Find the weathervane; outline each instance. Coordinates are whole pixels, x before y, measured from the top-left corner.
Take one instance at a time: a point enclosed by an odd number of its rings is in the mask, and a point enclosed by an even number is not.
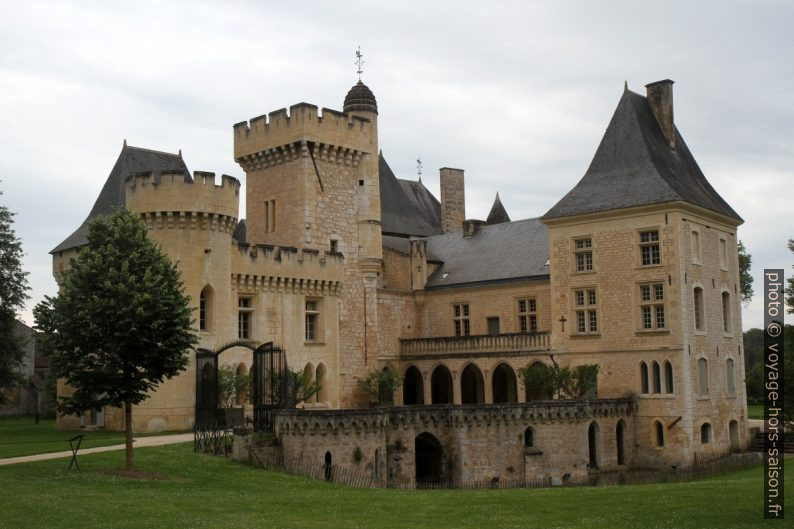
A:
[[[420,157],[416,159],[417,166],[417,170],[419,181],[421,181],[422,171],[422,164],[421,157]]]
[[[362,67],[364,63],[363,56],[363,55],[360,50],[360,46],[358,46],[356,53],[356,55],[357,59],[355,63],[357,67],[357,72],[359,77],[359,81],[361,81],[361,75],[363,71]]]

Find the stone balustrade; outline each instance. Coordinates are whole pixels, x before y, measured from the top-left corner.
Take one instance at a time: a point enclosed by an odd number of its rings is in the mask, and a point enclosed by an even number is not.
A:
[[[550,333],[546,332],[538,333],[517,333],[507,334],[425,338],[400,340],[400,357],[446,356],[465,355],[480,355],[490,353],[521,353],[546,350],[550,350]]]

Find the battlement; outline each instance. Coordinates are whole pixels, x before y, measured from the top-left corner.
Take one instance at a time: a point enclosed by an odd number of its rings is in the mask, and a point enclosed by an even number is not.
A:
[[[318,106],[305,103],[290,106],[289,111],[285,108],[234,125],[234,157],[239,163],[242,158],[285,147],[309,143],[332,145],[338,148],[349,149],[366,153],[374,153],[377,145],[377,128],[375,122],[362,117],[324,108],[318,113]]]
[[[181,213],[212,215],[237,219],[239,207],[240,180],[227,175],[222,175],[220,185],[216,185],[216,173],[195,171],[192,182],[187,179],[184,171],[164,171],[160,173],[142,172],[130,175],[125,180],[126,205],[129,210],[138,213],[167,213],[172,215],[176,212]]]
[[[312,295],[338,295],[341,282],[344,276],[344,258],[341,254],[281,246],[239,244],[232,255],[232,280],[238,291],[254,292],[264,290],[274,292],[294,292]]]

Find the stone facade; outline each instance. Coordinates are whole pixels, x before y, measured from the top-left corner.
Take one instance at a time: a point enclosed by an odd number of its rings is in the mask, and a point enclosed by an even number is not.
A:
[[[417,481],[415,443],[438,442],[445,462],[438,477],[451,482],[544,474],[559,478],[600,468],[689,466],[698,452],[740,449],[749,443],[744,385],[736,228],[742,220],[683,198],[618,203],[586,211],[557,206],[540,220],[511,222],[501,203],[493,225],[465,218],[463,170],[441,168],[441,200],[417,208],[425,220],[382,227],[386,205],[395,211],[397,180],[387,193],[378,142],[378,116],[373,94],[360,83],[353,102],[339,112],[303,103],[234,125],[234,157],[245,173],[247,221],[238,222],[240,182],[231,177],[195,172],[191,180],[178,170],[124,175],[123,206],[141,215],[153,237],[178,265],[196,310],[202,349],[221,352],[219,363],[249,369],[253,360],[249,348],[224,346],[241,338],[255,345],[273,341],[284,348],[289,366],[320,382],[321,390],[303,410],[282,412],[276,429],[286,454],[322,459],[328,451],[336,462],[348,461],[354,445],[363,449],[361,465],[400,484]],[[533,401],[518,372],[535,362],[565,366],[598,364],[597,399],[591,402]],[[193,357],[187,372],[165,383],[134,411],[135,430],[181,429],[193,425],[197,375]],[[623,95],[628,104],[649,105],[653,121],[629,120],[681,156],[689,154],[672,121],[672,82],[649,88],[650,103],[637,94]],[[357,387],[358,379],[384,367],[394,369],[403,379],[393,397],[395,408],[373,411]],[[77,250],[63,243],[53,254],[56,278]],[[105,409],[106,427],[121,428],[122,413]],[[60,426],[75,426],[78,419],[62,417]],[[526,445],[524,435],[530,426],[535,444]],[[437,234],[417,236],[416,230],[432,231],[437,224]],[[407,219],[413,203],[404,197]],[[410,189],[422,191],[421,183],[410,182]],[[509,235],[499,246],[487,243]]]

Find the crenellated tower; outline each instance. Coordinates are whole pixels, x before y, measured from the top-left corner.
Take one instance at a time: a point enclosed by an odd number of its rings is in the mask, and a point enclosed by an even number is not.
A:
[[[346,95],[342,112],[324,108],[320,114],[316,105],[301,103],[234,125],[234,157],[246,173],[247,238],[249,243],[290,246],[303,250],[340,253],[344,256],[345,268],[338,322],[325,321],[325,325],[339,325],[339,344],[346,344],[345,350],[339,352],[339,373],[328,373],[329,382],[336,380],[342,406],[355,404],[355,378],[377,366],[377,309],[376,286],[382,260],[381,222],[378,162],[377,103],[371,91],[360,80]],[[304,345],[311,350],[311,342]]]

